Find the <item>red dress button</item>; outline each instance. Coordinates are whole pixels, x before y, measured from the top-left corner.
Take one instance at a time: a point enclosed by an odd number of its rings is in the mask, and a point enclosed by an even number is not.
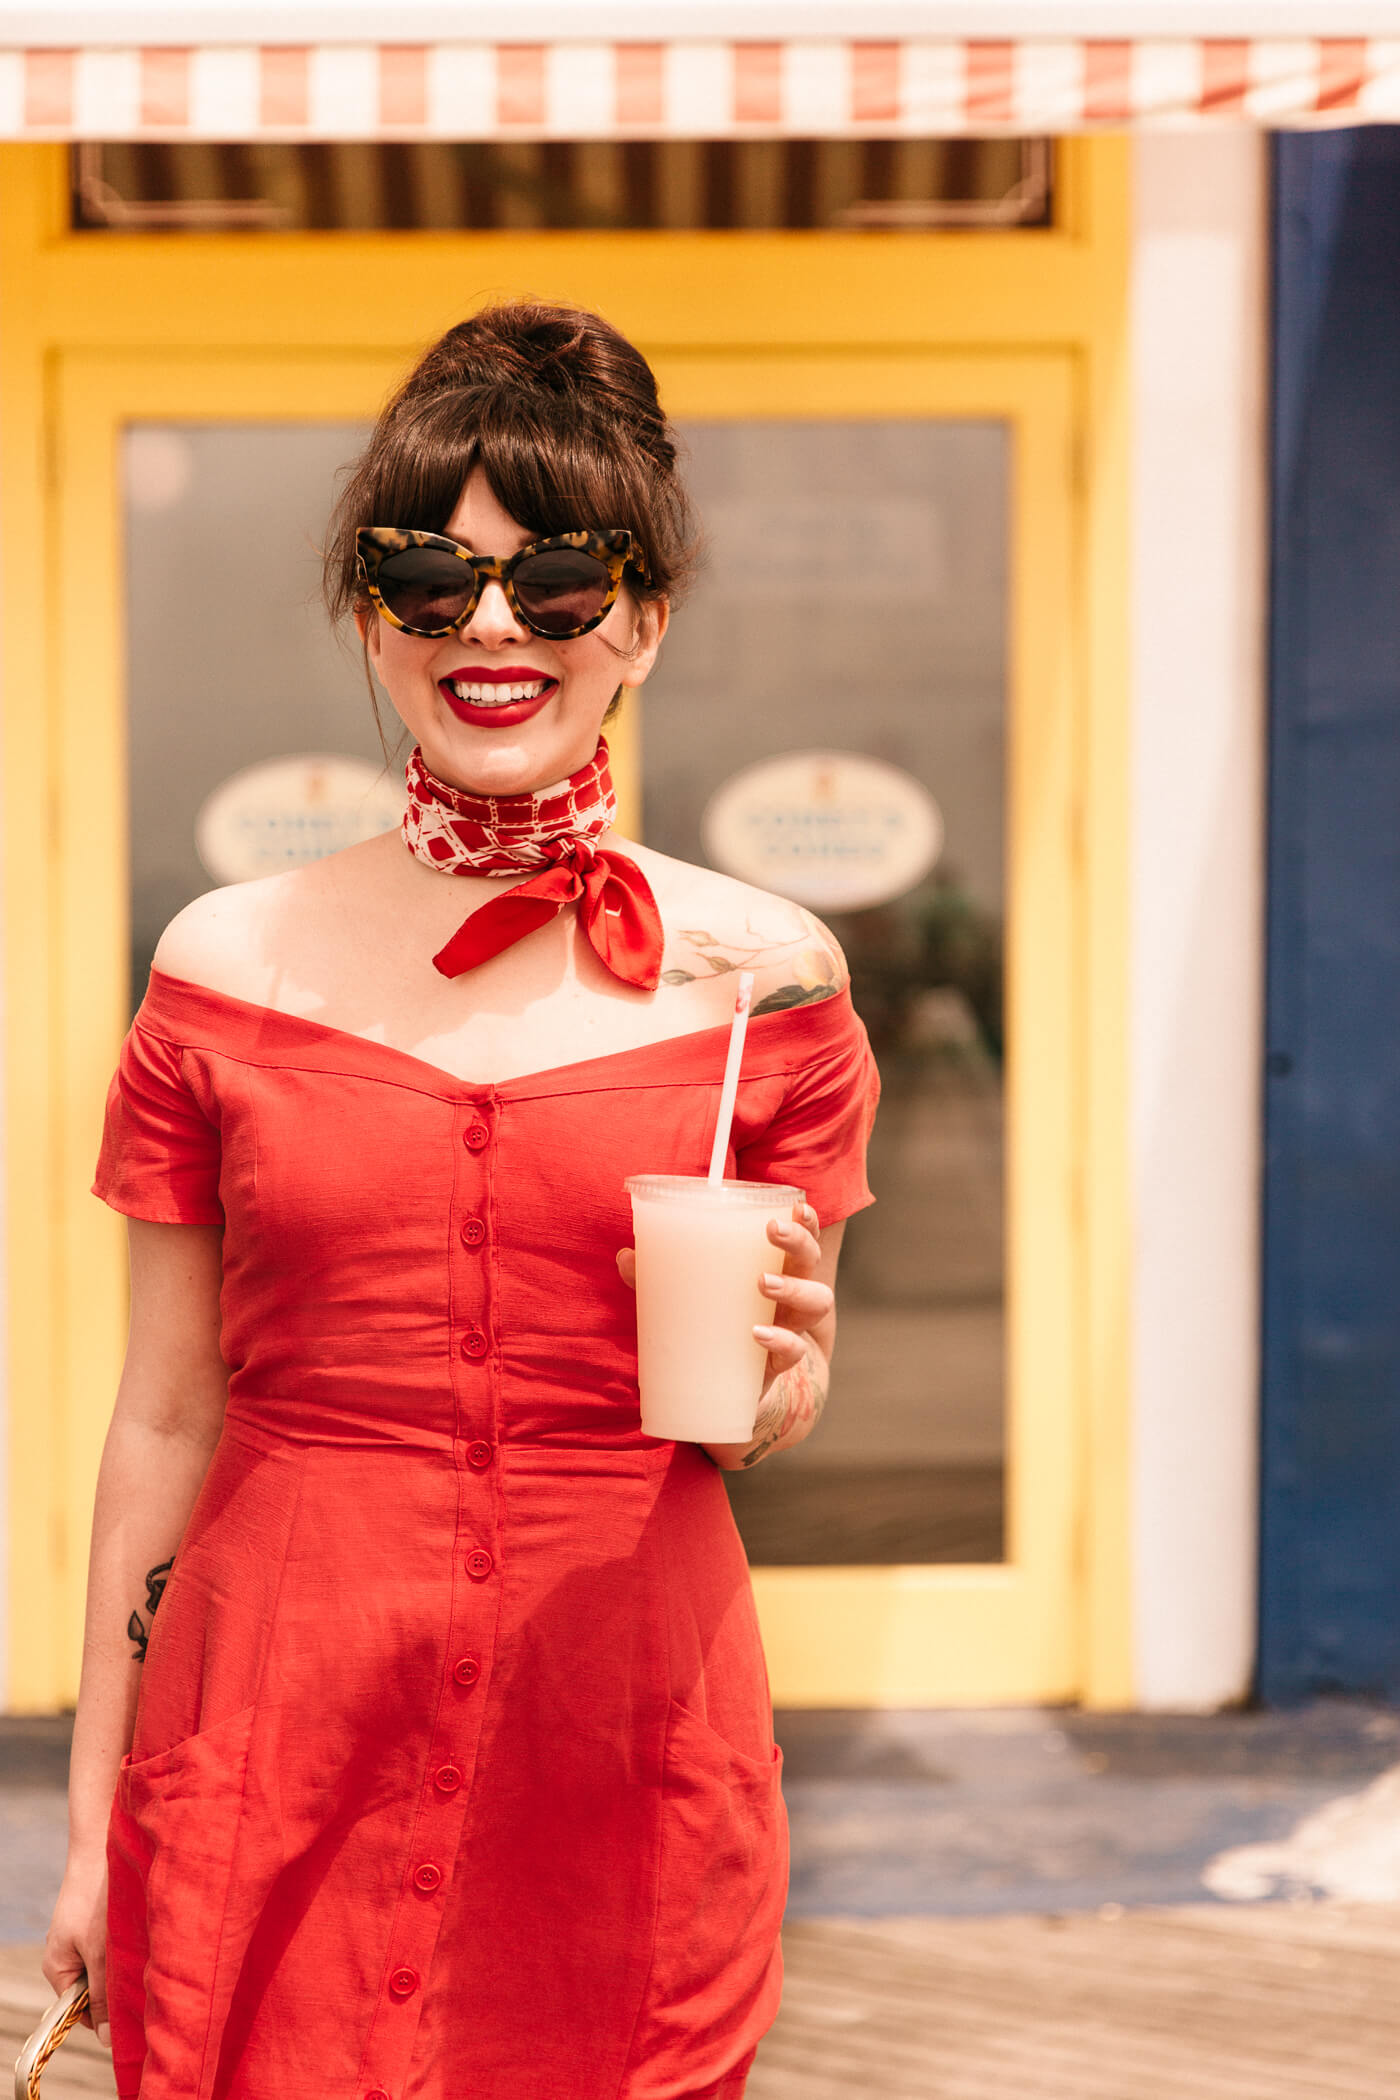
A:
[[[483,1243],[486,1236],[486,1228],[481,1218],[472,1215],[463,1222],[460,1229],[460,1238],[467,1247],[478,1247]]]
[[[444,1764],[434,1775],[434,1784],[438,1790],[444,1793],[452,1793],[459,1789],[464,1778],[461,1769],[451,1764]]]
[[[474,1657],[462,1657],[455,1663],[452,1674],[455,1680],[460,1686],[469,1687],[476,1683],[480,1675],[480,1664]]]
[[[466,1556],[465,1565],[468,1573],[477,1580],[482,1580],[491,1574],[493,1566],[492,1555],[478,1548]]]
[[[490,1133],[486,1125],[478,1121],[469,1126],[464,1134],[464,1144],[473,1151],[480,1151],[486,1147],[489,1142]]]
[[[389,1990],[395,1998],[403,1999],[408,1997],[419,1988],[420,1979],[417,1970],[406,1966],[398,1968],[391,1973],[389,1980]]]
[[[443,1879],[441,1869],[434,1864],[425,1862],[415,1869],[413,1879],[416,1888],[425,1893],[431,1893],[440,1886]]]
[[[390,2100],[390,2095],[381,2088],[373,2088],[365,2096],[365,2100]]]
[[[470,1360],[478,1360],[485,1356],[489,1347],[488,1336],[480,1328],[471,1328],[464,1336],[460,1345],[461,1355]]]
[[[466,1455],[469,1465],[475,1470],[483,1470],[491,1465],[494,1454],[492,1446],[484,1441],[475,1441],[468,1447]]]

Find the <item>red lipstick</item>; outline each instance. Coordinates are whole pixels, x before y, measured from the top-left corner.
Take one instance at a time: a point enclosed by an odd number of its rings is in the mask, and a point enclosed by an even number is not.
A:
[[[558,688],[558,680],[529,666],[476,667],[458,667],[438,681],[439,691],[452,713],[459,719],[475,726],[504,727],[524,722],[542,709]],[[539,689],[516,699],[466,698],[456,687],[479,689],[508,686]]]

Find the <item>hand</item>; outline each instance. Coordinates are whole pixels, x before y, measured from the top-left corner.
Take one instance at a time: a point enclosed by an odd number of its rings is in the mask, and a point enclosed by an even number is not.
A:
[[[759,1287],[776,1305],[773,1323],[754,1326],[754,1338],[769,1352],[753,1439],[747,1444],[708,1444],[703,1447],[723,1470],[751,1466],[774,1448],[801,1441],[815,1424],[824,1404],[834,1317],[834,1292],[815,1276],[822,1259],[820,1220],[811,1206],[803,1204],[795,1219],[771,1221],[767,1236],[783,1257],[784,1268],[763,1274]],[[623,1248],[616,1257],[621,1280],[635,1290],[636,1265],[634,1248]]]
[[[830,1320],[834,1312],[834,1293],[827,1284],[813,1279],[821,1261],[820,1222],[814,1209],[805,1203],[799,1207],[798,1220],[770,1221],[767,1237],[782,1251],[784,1269],[764,1276],[759,1288],[777,1304],[775,1323],[755,1326],[754,1335],[769,1351],[763,1391],[765,1398],[776,1377],[806,1361],[807,1337]]]
[[[82,1973],[86,1973],[91,2003],[83,2023],[94,2029],[101,2046],[110,2048],[106,1985],[106,1934],[107,1878],[105,1860],[96,1858],[89,1862],[69,1861],[45,1941],[41,1972],[58,1996]]]
[[[835,1305],[833,1289],[815,1276],[821,1263],[820,1222],[811,1205],[801,1205],[796,1219],[770,1222],[767,1235],[784,1256],[784,1270],[763,1275],[759,1288],[776,1303],[774,1322],[754,1327],[754,1337],[769,1351],[753,1437],[747,1444],[708,1444],[704,1447],[722,1470],[749,1469],[772,1451],[801,1442],[816,1424],[825,1402]]]

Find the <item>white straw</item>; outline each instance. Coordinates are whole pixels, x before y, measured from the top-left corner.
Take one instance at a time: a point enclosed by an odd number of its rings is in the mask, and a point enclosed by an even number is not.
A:
[[[713,1185],[723,1180],[754,981],[753,972],[739,972],[739,987],[733,1019],[708,1177]]]

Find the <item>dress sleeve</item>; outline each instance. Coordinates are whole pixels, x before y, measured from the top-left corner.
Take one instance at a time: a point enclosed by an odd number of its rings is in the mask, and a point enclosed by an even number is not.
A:
[[[743,1179],[791,1183],[803,1187],[823,1226],[841,1220],[876,1201],[866,1180],[866,1152],[880,1093],[879,1073],[862,1023],[852,1011],[841,1041],[791,1074],[780,1104],[768,1125],[736,1151],[736,1175]]]
[[[225,1218],[219,1195],[221,1144],[219,1129],[201,1109],[184,1074],[182,1048],[145,1028],[139,1014],[125,1041],[108,1094],[103,1137],[93,1192],[112,1208],[128,1216],[153,1222],[222,1224]]]

